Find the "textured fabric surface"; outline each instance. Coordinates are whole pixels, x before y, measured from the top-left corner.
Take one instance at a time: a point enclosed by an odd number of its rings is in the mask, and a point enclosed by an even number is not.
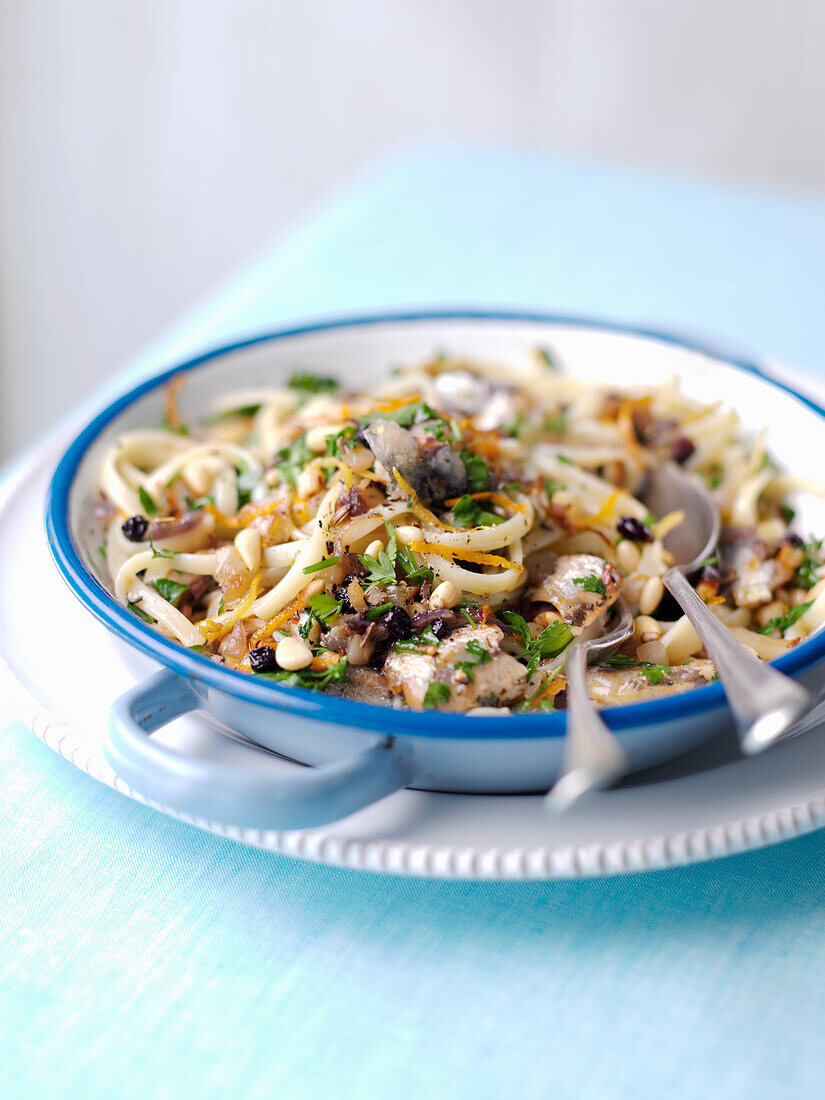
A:
[[[691,868],[588,882],[502,885],[429,882],[358,874],[287,860],[206,835],[114,794],[48,750],[18,723],[5,721],[0,746],[0,1095],[11,1097],[618,1097],[812,1097],[822,1095],[825,968],[825,837],[818,834],[756,853]],[[375,306],[487,302],[586,312],[707,331],[825,370],[818,277],[825,248],[825,207],[505,154],[412,152],[357,183],[226,284],[125,371],[133,375],[182,351],[299,317]]]

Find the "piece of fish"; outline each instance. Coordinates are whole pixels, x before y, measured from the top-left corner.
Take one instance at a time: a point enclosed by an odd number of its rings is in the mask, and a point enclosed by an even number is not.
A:
[[[681,692],[700,686],[713,680],[716,674],[714,663],[707,659],[694,659],[689,664],[675,666],[665,669],[658,683],[652,683],[642,668],[612,668],[598,665],[590,667],[587,672],[587,687],[590,698],[600,706],[610,706],[634,703]]]
[[[595,555],[585,554],[575,554],[558,557],[551,571],[530,591],[530,599],[550,603],[575,632],[579,633],[603,614],[617,599],[621,592],[622,579],[618,569],[606,560]]]
[[[402,477],[424,502],[439,502],[462,494],[467,488],[467,476],[465,467],[460,457],[448,444],[436,441],[429,437],[419,441],[412,432],[391,421],[376,420],[363,430],[363,437],[377,462],[386,472],[390,483],[397,489],[392,472],[396,467]]]
[[[755,607],[770,602],[773,598],[773,592],[790,581],[803,556],[803,552],[789,544],[783,544],[776,556],[769,559],[767,546],[759,539],[747,539],[727,547],[722,551],[722,565],[737,575],[732,588],[733,599],[738,607]]]
[[[496,386],[488,380],[465,370],[442,372],[433,380],[439,406],[456,415],[473,418],[475,427],[482,431],[491,431],[511,424],[515,421],[518,411],[514,397],[514,392],[503,386]]]
[[[462,628],[450,634],[436,650],[420,653],[391,651],[384,664],[384,673],[391,690],[402,694],[408,705],[415,708],[423,707],[427,689],[432,682],[445,683],[450,690],[450,698],[439,705],[442,710],[460,712],[482,705],[499,705],[515,700],[523,694],[527,679],[527,671],[524,665],[499,648],[504,633],[495,625]],[[475,645],[468,649],[468,643],[475,643],[490,656],[488,660],[479,660],[480,655]]]

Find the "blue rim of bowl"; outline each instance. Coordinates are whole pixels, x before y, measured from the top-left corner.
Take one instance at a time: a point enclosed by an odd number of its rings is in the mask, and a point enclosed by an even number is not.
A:
[[[176,375],[246,348],[312,333],[391,324],[410,324],[452,320],[503,323],[529,323],[588,329],[654,341],[694,352],[750,374],[788,394],[825,420],[825,409],[783,382],[773,378],[750,360],[731,355],[702,342],[658,330],[584,316],[497,309],[428,310],[351,315],[275,330],[222,345],[154,374],[110,403],[88,423],[66,450],[52,478],[46,498],[45,523],[52,558],[71,591],[96,618],[125,641],[177,673],[237,699],[342,726],[411,735],[459,739],[507,739],[560,737],[565,731],[565,713],[513,714],[503,729],[494,718],[433,711],[422,712],[370,704],[300,688],[289,688],[214,664],[209,658],[189,651],[147,626],[119,605],[85,565],[70,533],[69,506],[71,487],[83,457],[105,428],[129,405]],[[605,709],[602,713],[612,729],[619,731],[691,718],[722,708],[726,703],[721,683],[715,683],[667,698]],[[786,674],[800,674],[825,657],[825,631],[794,648],[773,663]]]

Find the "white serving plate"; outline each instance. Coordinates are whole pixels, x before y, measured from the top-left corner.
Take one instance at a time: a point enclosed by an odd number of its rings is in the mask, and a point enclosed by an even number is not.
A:
[[[562,820],[544,816],[537,796],[456,795],[404,790],[331,826],[288,832],[243,830],[229,822],[195,820],[163,810],[208,831],[282,854],[355,869],[461,879],[538,879],[569,878],[662,868],[719,857],[801,835],[825,823],[825,739],[818,730],[756,758],[740,759],[728,742],[719,741],[648,776],[579,804]],[[43,538],[42,509],[48,479],[66,439],[44,444],[6,486],[0,499],[0,679],[13,712],[43,741],[82,770],[131,797],[145,801],[116,778],[103,759],[101,743],[111,701],[156,666],[119,642],[79,606],[54,569]],[[193,716],[171,725],[159,736],[180,747],[230,760],[240,749]],[[73,642],[45,660],[40,641],[43,622],[56,623]],[[261,751],[259,767],[280,769],[297,767]],[[34,576],[38,584],[21,583]]]

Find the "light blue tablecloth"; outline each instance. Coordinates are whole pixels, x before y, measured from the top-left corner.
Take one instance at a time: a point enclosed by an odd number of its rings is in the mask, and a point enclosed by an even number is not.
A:
[[[2,859],[0,870],[0,1093],[4,1097],[542,1097],[815,1097],[825,1092],[825,888],[823,835],[695,868],[583,883],[500,885],[440,883],[360,875],[289,861],[207,836],[124,799],[80,773],[13,722],[0,738]],[[367,174],[258,257],[126,369],[133,374],[186,350],[281,322],[345,310],[424,304],[501,304],[598,314],[708,334],[825,371],[825,318],[821,307],[825,205],[499,152],[429,148],[402,154]]]

